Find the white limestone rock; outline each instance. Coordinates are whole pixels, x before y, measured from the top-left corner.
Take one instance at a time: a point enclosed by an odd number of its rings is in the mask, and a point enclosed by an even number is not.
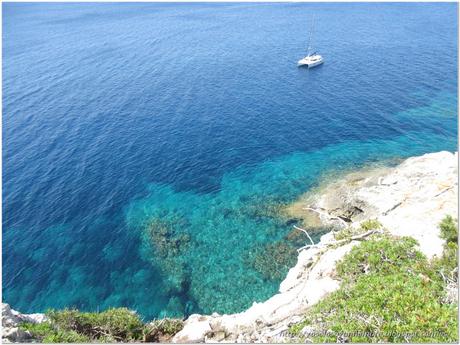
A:
[[[363,220],[375,218],[392,234],[398,236],[411,236],[418,241],[422,252],[429,257],[442,254],[443,241],[439,236],[439,224],[446,215],[458,216],[458,153],[453,153],[442,151],[408,159],[395,168],[380,168],[364,172],[360,180],[359,172],[350,174],[339,181],[325,187],[322,194],[315,199],[315,207],[320,208],[324,213],[323,220],[346,213],[350,208],[357,207],[363,212],[351,216],[351,226],[358,226]]]
[[[38,314],[22,314],[10,308],[8,304],[2,302],[2,342],[29,342],[33,340],[31,335],[28,331],[24,331],[18,328],[19,324],[23,322],[40,323],[46,321],[46,318],[44,314],[36,313]]]
[[[205,341],[206,336],[212,332],[209,320],[211,317],[204,316],[196,314],[192,314],[186,321],[183,329],[174,336],[172,340],[173,343],[201,343]]]
[[[3,303],[2,304],[2,327],[14,327],[18,325],[21,321],[18,316],[19,313],[15,311],[10,308],[9,304]]]
[[[17,327],[8,327],[3,329],[2,340],[3,343],[6,339],[8,341],[6,342],[19,343],[28,342],[32,340],[32,338],[31,334],[27,331],[22,330]]]

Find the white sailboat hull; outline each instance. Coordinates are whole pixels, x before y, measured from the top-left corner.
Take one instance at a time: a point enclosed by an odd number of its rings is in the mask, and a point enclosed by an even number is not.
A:
[[[320,65],[324,62],[323,58],[319,55],[314,55],[316,56],[308,56],[298,61],[298,66],[305,66],[309,68],[312,68],[316,66]]]

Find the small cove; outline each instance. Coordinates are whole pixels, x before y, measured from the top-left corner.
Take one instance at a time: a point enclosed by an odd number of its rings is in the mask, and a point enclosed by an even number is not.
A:
[[[296,258],[296,249],[305,239],[292,232],[299,219],[285,216],[283,208],[318,186],[327,174],[328,179],[373,163],[457,148],[456,8],[454,4],[206,4],[6,4],[4,8],[4,89],[3,300],[22,312],[37,312],[52,308],[76,307],[85,310],[102,310],[114,305],[135,309],[145,318],[217,312],[224,313],[238,312],[273,295]],[[309,15],[314,10],[321,18],[317,43],[329,60],[316,70],[306,71],[295,67],[296,57],[302,52]],[[437,66],[423,64],[426,50],[441,52],[447,58]],[[351,51],[358,53],[360,64],[344,64]],[[413,63],[395,63],[385,51]]]

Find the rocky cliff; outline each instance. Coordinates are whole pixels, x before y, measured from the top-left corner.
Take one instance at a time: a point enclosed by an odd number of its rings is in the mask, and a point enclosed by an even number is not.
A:
[[[40,323],[46,320],[45,315],[40,313],[32,314],[22,314],[16,311],[11,309],[9,305],[5,303],[2,303],[2,343],[15,342],[28,342],[32,340],[32,337],[30,333],[19,328],[20,323],[26,322],[33,323]]]

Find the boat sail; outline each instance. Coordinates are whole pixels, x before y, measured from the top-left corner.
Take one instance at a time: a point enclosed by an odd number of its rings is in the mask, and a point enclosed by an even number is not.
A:
[[[298,66],[305,66],[309,68],[311,68],[319,65],[323,63],[324,62],[323,57],[315,52],[311,53],[313,35],[314,27],[314,18],[313,18],[311,30],[310,29],[309,41],[307,51],[307,56],[306,56],[298,61]]]

